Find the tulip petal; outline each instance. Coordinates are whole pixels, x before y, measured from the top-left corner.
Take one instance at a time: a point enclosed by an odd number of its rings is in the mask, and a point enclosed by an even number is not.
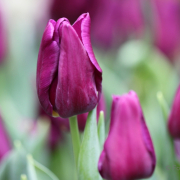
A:
[[[87,112],[91,110],[95,107],[98,102],[97,88],[95,86],[95,79],[94,75],[95,69],[87,55],[87,53],[82,44],[76,32],[72,26],[68,22],[63,22],[62,29],[62,37],[60,47],[60,52],[58,72],[58,81],[56,93],[56,98],[55,102],[56,106],[58,112],[61,117],[66,118],[75,115]]]
[[[98,97],[100,100],[100,97],[102,89],[101,83],[102,81],[102,70],[99,65],[95,57],[92,47],[90,37],[90,25],[91,23],[89,13],[84,13],[86,14],[82,14],[73,25],[74,30],[75,29],[83,44],[93,65],[95,66],[96,70],[97,70],[95,74],[96,78],[95,78],[97,89],[99,93]]]
[[[59,47],[56,41],[53,40],[54,31],[55,21],[51,20],[48,23],[48,24],[43,35],[39,53],[38,57],[37,70],[37,75],[36,79],[37,91],[39,98],[41,104],[44,110],[50,115],[52,115],[53,108],[51,102],[50,104],[49,96],[49,92],[50,86],[52,82],[57,71],[58,63],[59,51]]]

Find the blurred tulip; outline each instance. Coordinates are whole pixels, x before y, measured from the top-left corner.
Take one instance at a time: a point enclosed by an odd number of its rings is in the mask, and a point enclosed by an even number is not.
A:
[[[178,0],[153,0],[152,2],[153,6],[152,13],[153,11],[152,18],[153,18],[154,36],[155,45],[169,58],[172,60],[180,49],[180,1]]]
[[[6,130],[4,126],[3,120],[0,114],[0,161],[3,157],[3,156],[11,150],[11,145],[10,140],[6,131]]]
[[[92,21],[92,40],[94,44],[102,48],[106,49],[110,48],[117,47],[126,40],[131,37],[136,37],[142,36],[143,31],[144,27],[143,17],[141,9],[141,1],[137,0],[114,0],[110,1],[106,0],[98,0],[95,4],[96,8],[94,7],[90,8],[90,13]]]
[[[106,111],[106,105],[104,95],[102,94],[99,102],[97,106],[97,121],[98,123],[100,111],[103,111],[105,115]],[[86,125],[86,121],[88,116],[88,113],[83,113],[85,114],[81,114],[77,116],[78,122],[78,126],[80,131],[84,131],[85,125]]]
[[[88,9],[90,5],[91,7],[92,0],[53,0],[52,3],[51,12],[50,10],[51,16],[51,18],[55,20],[58,20],[59,18],[66,17],[70,22],[71,23],[75,22],[76,19],[83,13],[88,12]]]
[[[36,81],[38,96],[41,104],[46,113],[52,116],[60,115],[60,117],[67,118],[71,116],[88,112],[94,108],[97,104],[100,98],[101,93],[102,71],[94,55],[90,40],[90,17],[88,13],[86,14],[82,14],[72,26],[66,18],[62,18],[55,22],[54,20],[50,20],[45,30],[43,35],[38,57],[37,70],[37,76]]]
[[[119,180],[121,179],[126,180],[144,178],[151,176],[154,170],[156,162],[156,159],[154,150],[150,135],[146,126],[141,107],[137,96],[135,92],[131,91],[129,93],[121,96],[113,96],[113,100],[112,104],[110,130],[108,136],[105,142],[104,147],[99,160],[98,167],[100,173],[103,178],[110,180]]]
[[[3,16],[1,10],[0,11],[0,64],[5,57],[7,50],[7,41],[6,36],[5,29],[3,21]]]
[[[171,111],[169,116],[168,125],[169,132],[173,138],[178,139],[180,138],[180,84],[176,92],[173,103],[172,104]]]

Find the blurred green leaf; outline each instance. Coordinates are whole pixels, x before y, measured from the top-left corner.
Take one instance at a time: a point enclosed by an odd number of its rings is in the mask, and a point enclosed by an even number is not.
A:
[[[100,112],[98,123],[98,138],[99,136],[100,149],[102,150],[105,139],[105,128],[104,117],[104,113],[105,112],[101,111]]]
[[[3,180],[19,180],[20,178],[22,179],[26,175],[28,180],[58,180],[58,179],[52,172],[42,165],[33,159],[31,155],[28,155],[24,148],[22,146],[21,142],[17,140],[17,141],[14,142],[15,146],[15,149],[13,149],[1,163],[0,168],[0,179]]]

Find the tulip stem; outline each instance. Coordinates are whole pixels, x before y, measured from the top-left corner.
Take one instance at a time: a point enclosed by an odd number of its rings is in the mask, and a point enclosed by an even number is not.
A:
[[[72,140],[74,155],[76,167],[77,170],[78,163],[78,159],[80,147],[80,140],[79,131],[78,127],[77,118],[76,116],[73,116],[69,118],[70,128]]]

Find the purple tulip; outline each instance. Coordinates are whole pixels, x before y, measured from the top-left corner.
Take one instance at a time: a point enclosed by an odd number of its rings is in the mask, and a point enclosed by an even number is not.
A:
[[[129,38],[133,36],[137,38],[143,35],[144,26],[143,17],[141,9],[141,1],[137,0],[111,0],[113,1],[105,0],[98,0],[95,4],[96,8],[92,7],[90,10],[90,14],[92,18],[92,39],[93,43],[99,47],[104,48],[102,49],[116,48]]]
[[[179,0],[165,0],[167,1],[161,0],[153,0],[152,3],[153,7],[153,11],[154,13],[152,14],[154,18],[153,22],[154,28],[154,38],[155,44],[170,60],[174,60],[173,59],[179,50],[180,46],[180,34],[179,36],[180,28],[180,4]]]
[[[130,180],[134,179],[145,178],[151,176],[154,170],[156,162],[156,159],[154,150],[150,135],[146,126],[141,107],[137,96],[134,91],[130,91],[129,93],[121,96],[113,96],[113,100],[112,104],[111,115],[110,130],[107,138],[104,145],[104,148],[100,156],[98,167],[100,173],[103,178],[110,180]]]
[[[3,156],[11,150],[11,147],[10,140],[7,133],[3,123],[2,117],[0,115],[0,161],[3,157]]]
[[[90,0],[53,0],[52,3],[52,5],[50,11],[50,15],[52,19],[58,20],[60,18],[64,17],[68,18],[68,19],[72,24],[82,13],[87,12],[88,12],[89,7],[92,3],[92,0],[88,1]]]
[[[85,131],[84,130],[86,123],[88,115],[88,113],[83,113],[85,114],[81,114],[77,116],[79,130],[81,131]],[[99,118],[100,112],[101,111],[103,111],[105,114],[106,110],[106,105],[104,95],[102,94],[99,102],[97,106],[97,115],[96,113],[97,117],[97,123]]]
[[[97,104],[100,98],[101,93],[102,71],[94,55],[90,40],[90,17],[88,13],[86,14],[82,14],[72,26],[66,18],[61,18],[56,22],[53,20],[49,20],[48,24],[45,30],[43,35],[38,57],[37,70],[37,76],[36,80],[37,90],[38,96],[41,104],[46,113],[52,116],[59,114],[60,117],[67,118],[71,116],[88,112],[94,108]]]
[[[169,117],[168,126],[169,132],[173,138],[178,139],[180,138],[180,84],[176,92],[172,106],[171,111]]]

